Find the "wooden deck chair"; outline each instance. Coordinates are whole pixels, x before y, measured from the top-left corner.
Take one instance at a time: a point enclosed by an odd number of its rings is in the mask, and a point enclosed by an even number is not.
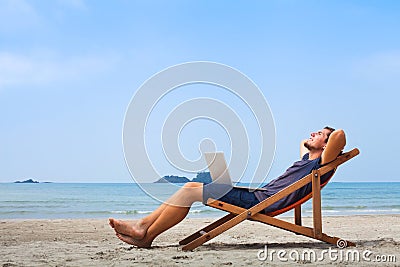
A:
[[[338,166],[359,154],[359,150],[356,148],[348,152],[341,154],[333,161],[323,166],[316,170],[313,170],[311,174],[307,175],[301,179],[254,206],[248,209],[243,208],[217,200],[209,198],[207,202],[208,206],[229,212],[230,213],[184,239],[179,242],[183,250],[192,250],[247,219],[260,222],[286,230],[297,234],[302,235],[332,244],[340,246],[342,248],[346,246],[356,246],[353,242],[343,240],[337,237],[330,236],[322,232],[321,199],[321,188],[328,182],[330,178],[323,184],[320,184],[320,177],[334,169],[334,172]],[[267,207],[286,196],[312,182],[312,192],[300,200],[293,204],[280,210],[267,214],[260,213]],[[301,219],[301,205],[312,197],[313,227],[302,226]],[[294,208],[295,222],[292,223],[273,217]]]

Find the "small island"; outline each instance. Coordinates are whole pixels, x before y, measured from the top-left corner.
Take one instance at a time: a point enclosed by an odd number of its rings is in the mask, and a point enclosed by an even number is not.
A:
[[[154,182],[157,183],[185,183],[191,181],[188,178],[184,177],[177,176],[171,175],[167,176],[165,176]]]
[[[199,172],[196,177],[192,179],[192,182],[198,182],[202,183],[207,184],[212,182],[212,178],[211,177],[210,172]]]
[[[165,176],[161,178],[154,182],[155,183],[185,183],[190,182],[211,183],[212,181],[211,177],[209,172],[199,172],[201,173],[197,173],[197,176],[191,180],[186,177],[177,176],[171,175]]]
[[[39,182],[32,179],[27,179],[29,180],[19,181],[13,182],[16,183],[39,183]]]

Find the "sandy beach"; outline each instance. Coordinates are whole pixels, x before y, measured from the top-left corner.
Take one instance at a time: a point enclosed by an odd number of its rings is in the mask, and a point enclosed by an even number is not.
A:
[[[155,240],[151,249],[140,249],[124,243],[117,239],[113,231],[108,225],[106,219],[36,220],[0,220],[0,261],[2,266],[131,266],[135,265],[158,266],[181,266],[189,264],[193,266],[229,266],[268,265],[272,266],[286,264],[314,266],[321,265],[341,265],[346,264],[362,266],[400,266],[400,215],[366,215],[358,216],[325,217],[323,223],[325,233],[343,238],[357,243],[357,247],[348,248],[341,250],[334,246],[317,241],[255,222],[247,221],[233,228],[209,242],[193,251],[187,252],[181,250],[177,242],[203,226],[215,220],[215,218],[205,219],[186,219],[179,225],[162,234]],[[301,259],[301,255],[308,250],[312,250],[316,253],[317,259]],[[360,254],[360,260],[355,256],[345,258],[346,254],[356,253]],[[311,225],[310,218],[303,218],[304,225]],[[282,250],[280,258],[276,255]],[[284,218],[290,221],[294,218]]]

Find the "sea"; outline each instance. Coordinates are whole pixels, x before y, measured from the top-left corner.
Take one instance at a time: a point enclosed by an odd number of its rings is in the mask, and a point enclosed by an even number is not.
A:
[[[165,184],[148,184],[145,191],[141,185],[133,183],[38,183],[32,184],[0,183],[0,219],[50,219],[107,218],[111,217],[123,219],[136,219],[148,215],[161,204],[158,199],[166,198],[176,190]],[[331,216],[391,214],[400,214],[400,182],[365,182],[361,183],[341,182],[330,182],[322,191],[322,212],[324,216]],[[187,216],[193,218],[200,218],[219,217],[225,213],[198,203],[193,206]],[[311,200],[302,206],[303,216],[312,216]],[[279,216],[293,216],[293,213],[289,212]]]

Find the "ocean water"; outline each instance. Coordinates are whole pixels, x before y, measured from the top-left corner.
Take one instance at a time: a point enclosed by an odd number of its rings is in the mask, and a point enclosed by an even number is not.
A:
[[[130,218],[134,219],[142,217],[148,214],[160,205],[160,202],[147,195],[137,184],[131,183],[127,184],[61,183],[20,184],[8,183],[0,183],[0,219],[50,219],[73,218],[104,218],[113,217],[125,219]],[[325,216],[334,215],[375,214],[400,214],[400,183],[345,183],[331,182],[322,191],[322,212]],[[218,217],[225,213],[208,207],[199,203],[194,206],[189,213],[189,217]],[[161,199],[169,196],[176,190],[164,184],[150,184],[151,191]],[[303,216],[312,216],[311,202],[309,201],[302,206]],[[292,216],[292,213],[288,212],[282,216]]]

